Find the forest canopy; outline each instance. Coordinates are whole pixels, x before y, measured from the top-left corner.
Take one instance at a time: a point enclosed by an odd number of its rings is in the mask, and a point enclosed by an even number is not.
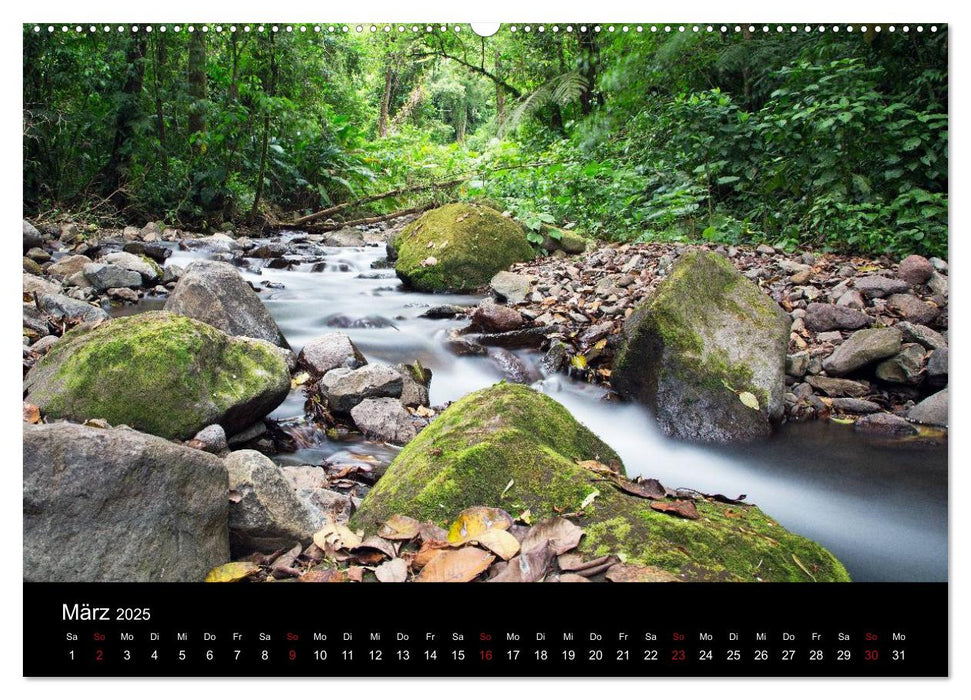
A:
[[[332,27],[214,25],[148,31],[40,32],[24,26],[24,216],[43,221],[66,217],[106,225],[158,220],[207,230],[233,222],[280,226],[322,209],[353,202],[334,216],[347,220],[460,199],[480,199],[511,213],[534,232],[547,223],[615,241],[686,240],[816,247],[855,252],[947,256],[948,116],[947,28],[920,33],[774,31],[656,31],[572,25],[503,29],[489,39],[477,36],[466,27]],[[393,190],[397,196],[365,200]]]

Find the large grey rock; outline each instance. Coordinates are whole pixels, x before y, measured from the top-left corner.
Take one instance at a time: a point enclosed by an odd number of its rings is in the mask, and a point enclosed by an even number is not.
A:
[[[874,402],[867,400],[856,398],[836,398],[832,400],[832,406],[833,410],[840,412],[864,414],[876,413],[882,410],[880,406]]]
[[[326,233],[322,240],[322,244],[326,246],[337,247],[357,247],[365,245],[364,236],[360,230],[352,227],[346,227],[335,231]]]
[[[220,458],[128,429],[100,429],[65,423],[23,425],[23,540],[24,581],[167,581],[202,582],[208,570],[229,560],[227,520],[227,472]]]
[[[893,294],[887,300],[887,307],[912,323],[925,325],[934,321],[940,313],[940,309],[936,305],[925,302],[913,294]]]
[[[531,289],[531,280],[528,276],[507,271],[500,271],[490,280],[490,287],[495,294],[501,299],[505,300],[510,304],[514,305],[523,302]]]
[[[947,342],[943,335],[926,326],[903,321],[894,325],[894,327],[901,331],[903,341],[909,343],[918,343],[928,349],[947,348]]]
[[[307,544],[322,523],[318,517],[300,500],[278,465],[261,453],[254,450],[239,450],[229,454],[224,460],[229,476],[229,522],[230,540],[234,556],[246,554],[254,550],[267,551],[292,547],[295,542]]]
[[[411,415],[404,407],[398,399],[390,398],[379,398],[377,399],[365,399],[351,409],[350,414],[356,426],[367,438],[403,445],[415,437],[418,432]]]
[[[901,384],[918,384],[922,379],[921,371],[923,367],[925,356],[925,349],[917,343],[902,344],[901,351],[897,354],[879,363],[876,368],[875,372],[878,378],[887,382]]]
[[[79,318],[86,322],[94,322],[108,319],[108,314],[100,307],[60,294],[40,294],[37,298],[37,303],[44,312],[56,318]]]
[[[401,363],[392,367],[402,376],[402,391],[400,397],[401,403],[408,407],[429,406],[429,390],[432,377],[432,371],[421,366],[418,362],[410,365]]]
[[[23,252],[25,253],[32,248],[41,247],[43,244],[43,237],[39,231],[31,224],[25,220],[23,220]]]
[[[908,411],[908,418],[912,421],[923,424],[946,427],[948,426],[948,389],[946,388],[925,399]]]
[[[471,318],[472,325],[476,330],[493,333],[511,331],[521,328],[525,322],[524,317],[516,310],[507,306],[496,304],[490,300],[485,300],[474,309]]]
[[[783,410],[784,379],[790,320],[780,307],[754,284],[739,274],[731,263],[716,254],[695,250],[685,253],[647,302],[635,310],[624,326],[624,340],[616,356],[611,381],[620,394],[651,406],[663,431],[681,438],[709,441],[749,440],[769,435],[771,423],[781,418]],[[759,407],[755,410],[741,401],[743,391],[754,395]]]
[[[947,385],[948,381],[949,368],[948,361],[948,347],[943,347],[932,351],[928,359],[926,371],[927,379],[931,387],[939,387]]]
[[[165,310],[201,321],[232,335],[266,340],[282,347],[290,348],[279,328],[256,293],[242,277],[236,269],[229,264],[210,261],[195,261],[187,267],[165,305]]]
[[[811,376],[806,379],[808,384],[814,388],[823,392],[829,396],[834,397],[861,397],[866,395],[871,391],[868,383],[839,378],[820,376]]]
[[[403,382],[401,375],[390,367],[382,365],[367,365],[357,369],[338,368],[330,371],[319,381],[319,387],[333,410],[346,414],[355,406],[365,399],[386,397],[399,398],[402,392]]]
[[[143,282],[142,277],[139,273],[106,263],[91,263],[84,266],[83,271],[85,277],[92,286],[99,291],[103,292],[110,288],[127,287],[140,287]]]
[[[909,288],[909,284],[905,281],[898,279],[893,279],[877,275],[873,275],[854,279],[854,287],[869,298],[874,298],[883,297],[891,294],[908,292]]]
[[[209,250],[213,252],[233,252],[240,249],[240,247],[236,240],[224,233],[216,233],[209,236],[197,239],[195,243],[195,247],[201,247]]]
[[[885,328],[861,330],[856,332],[836,349],[833,354],[823,361],[823,367],[830,375],[844,375],[863,367],[871,363],[897,354],[901,348],[902,334],[895,327]]]
[[[811,330],[821,332],[835,330],[855,330],[872,325],[873,319],[868,315],[859,310],[847,305],[838,305],[818,303],[811,303],[807,306],[804,318],[805,325]]]
[[[304,368],[315,376],[322,376],[333,369],[341,367],[352,369],[367,364],[367,360],[354,344],[346,333],[335,331],[313,339],[306,343],[297,358],[298,365]]]
[[[281,470],[288,482],[295,491],[299,499],[313,512],[319,512],[327,522],[343,524],[347,522],[353,513],[354,507],[351,497],[345,494],[327,489],[329,483],[326,470],[320,467],[305,465],[299,466],[283,466]]]
[[[104,260],[108,263],[129,271],[137,272],[142,278],[143,284],[148,285],[152,285],[156,283],[161,279],[162,271],[160,267],[154,262],[150,262],[134,254],[127,252],[116,252],[106,255]]]
[[[24,384],[30,402],[40,407],[45,415],[79,421],[100,417],[114,424],[125,424],[162,437],[188,439],[204,427],[218,422],[231,435],[267,415],[285,399],[290,389],[290,374],[280,354],[265,341],[235,338],[198,321],[163,312],[147,312],[95,324],[84,324],[67,333],[27,374]]]
[[[60,278],[65,278],[83,271],[85,265],[93,263],[89,257],[82,255],[71,255],[63,257],[50,265],[46,270],[47,274]]]
[[[911,285],[917,285],[926,283],[930,278],[934,271],[933,265],[924,257],[917,255],[911,255],[901,261],[898,269],[897,276]]]
[[[906,437],[916,435],[919,431],[905,419],[890,413],[874,413],[864,416],[855,422],[854,429],[858,432],[879,436],[890,437]]]
[[[61,286],[41,277],[33,274],[23,273],[22,289],[24,294],[61,294]]]

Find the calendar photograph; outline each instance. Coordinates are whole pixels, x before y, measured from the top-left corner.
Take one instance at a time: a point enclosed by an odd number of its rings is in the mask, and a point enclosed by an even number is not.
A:
[[[821,584],[946,583],[948,576],[948,33],[947,24],[560,24],[226,23],[23,24],[23,583],[231,584],[214,597],[308,595],[276,583],[372,584],[312,590],[350,608],[411,594],[383,592],[383,583],[599,583],[595,599],[621,608],[628,590],[660,606],[679,586],[637,588],[637,584],[738,584],[802,584],[807,596]],[[573,599],[584,593],[519,586],[485,596]],[[84,620],[85,610],[64,601],[64,620]]]

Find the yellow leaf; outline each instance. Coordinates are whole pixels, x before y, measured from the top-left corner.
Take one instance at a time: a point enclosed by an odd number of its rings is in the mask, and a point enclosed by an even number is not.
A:
[[[743,391],[738,395],[741,402],[746,406],[756,411],[760,410],[760,406],[758,400],[755,395],[747,391]]]
[[[449,528],[447,539],[450,543],[456,544],[475,539],[484,532],[493,529],[507,530],[513,524],[510,516],[500,509],[481,506],[476,506],[463,510]]]
[[[792,554],[792,558],[799,567],[805,573],[816,583],[816,578],[806,567],[795,554]]]
[[[251,562],[231,562],[216,567],[210,570],[205,577],[205,582],[209,583],[230,582],[235,582],[245,578],[259,571],[259,566]]]
[[[527,508],[527,509],[521,512],[518,517],[517,520],[527,525],[532,525],[532,518],[531,509]]]
[[[571,365],[578,370],[582,370],[586,369],[587,365],[587,360],[585,356],[581,354],[577,354],[579,355],[574,355],[571,359]]]
[[[465,547],[457,550],[444,550],[428,562],[422,569],[420,574],[414,580],[418,582],[468,582],[474,579],[491,565],[495,557],[487,552],[474,547]]]
[[[505,530],[497,530],[493,529],[485,532],[475,538],[479,545],[489,550],[503,559],[507,561],[518,553],[520,549],[520,545],[518,541],[512,534]]]
[[[383,538],[390,540],[410,540],[418,535],[420,523],[416,520],[407,516],[398,514],[394,514],[378,528],[378,535]]]
[[[514,484],[514,480],[512,479],[511,478],[502,492],[499,497],[500,499],[501,500]]]
[[[600,495],[599,490],[594,490],[584,498],[580,506],[581,511],[587,507],[592,504],[596,497]]]
[[[335,550],[340,549],[350,549],[361,544],[363,540],[360,535],[343,525],[329,524],[313,535],[313,541],[319,548],[326,551],[330,548]]]

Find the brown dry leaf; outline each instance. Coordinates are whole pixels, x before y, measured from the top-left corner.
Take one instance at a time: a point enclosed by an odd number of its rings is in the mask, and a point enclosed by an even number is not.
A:
[[[338,569],[331,568],[324,566],[319,566],[312,569],[299,577],[298,581],[302,582],[317,583],[331,583],[348,582],[348,577],[344,572]]]
[[[230,562],[211,569],[207,574],[204,581],[208,583],[231,582],[239,581],[258,572],[261,568],[253,562]]]
[[[448,549],[451,545],[444,540],[427,540],[423,542],[419,550],[412,561],[412,568],[417,571],[421,569],[444,549]]]
[[[509,561],[507,566],[497,575],[488,580],[492,582],[528,583],[537,581],[545,577],[549,570],[554,554],[551,548],[549,540],[543,539],[538,545],[528,551],[523,549],[520,554]]]
[[[584,568],[583,558],[580,554],[572,553],[566,553],[568,554],[559,555],[557,559],[557,563],[561,571],[573,571]]]
[[[642,566],[627,564],[615,564],[606,571],[605,578],[614,583],[632,582],[677,582],[681,581],[674,574],[652,566]]]
[[[569,573],[564,573],[559,575],[557,582],[570,583],[590,583],[591,581],[583,576],[577,574]]]
[[[388,540],[411,540],[419,534],[420,528],[420,523],[416,520],[407,516],[396,514],[393,515],[379,527],[377,534],[382,537]]]
[[[36,424],[41,422],[39,407],[31,403],[23,402],[23,420],[31,424]]]
[[[370,536],[364,540],[361,544],[351,549],[352,553],[356,556],[360,554],[366,554],[370,550],[378,552],[383,554],[389,558],[394,558],[397,554],[395,547],[392,543],[387,540],[377,536]]]
[[[493,555],[474,547],[465,547],[461,549],[442,551],[424,566],[415,581],[420,582],[466,582],[471,581],[488,569],[495,559]]]
[[[447,540],[447,532],[444,528],[440,527],[429,521],[419,524],[419,536],[422,542],[437,541],[443,541]]]
[[[408,571],[408,567],[405,561],[399,558],[394,558],[382,564],[375,569],[374,573],[378,581],[385,583],[399,583],[407,581]]]
[[[609,476],[613,476],[617,474],[617,470],[607,465],[596,460],[584,460],[576,462],[578,465],[593,472]]]
[[[363,577],[365,569],[359,566],[351,566],[346,569],[345,573],[348,579],[351,581],[360,583],[363,582]]]
[[[643,498],[655,500],[659,500],[666,497],[667,491],[663,485],[656,479],[648,479],[636,481],[632,481],[624,479],[619,479],[614,482],[615,486],[626,493]]]
[[[475,539],[479,535],[491,529],[507,530],[513,523],[513,519],[509,514],[500,509],[481,506],[476,506],[463,510],[451,525],[447,535],[447,540],[455,545]]]
[[[701,517],[692,501],[680,500],[676,500],[671,502],[653,502],[649,505],[653,510],[678,516],[683,518],[695,520]]]
[[[559,555],[577,547],[584,533],[582,529],[570,521],[563,518],[550,518],[537,523],[524,538],[521,545],[523,552],[528,552],[534,549],[541,547],[544,542],[548,540],[553,554]]]
[[[509,532],[505,530],[489,530],[474,538],[479,545],[491,551],[504,560],[508,560],[520,551],[520,545],[517,539]]]

